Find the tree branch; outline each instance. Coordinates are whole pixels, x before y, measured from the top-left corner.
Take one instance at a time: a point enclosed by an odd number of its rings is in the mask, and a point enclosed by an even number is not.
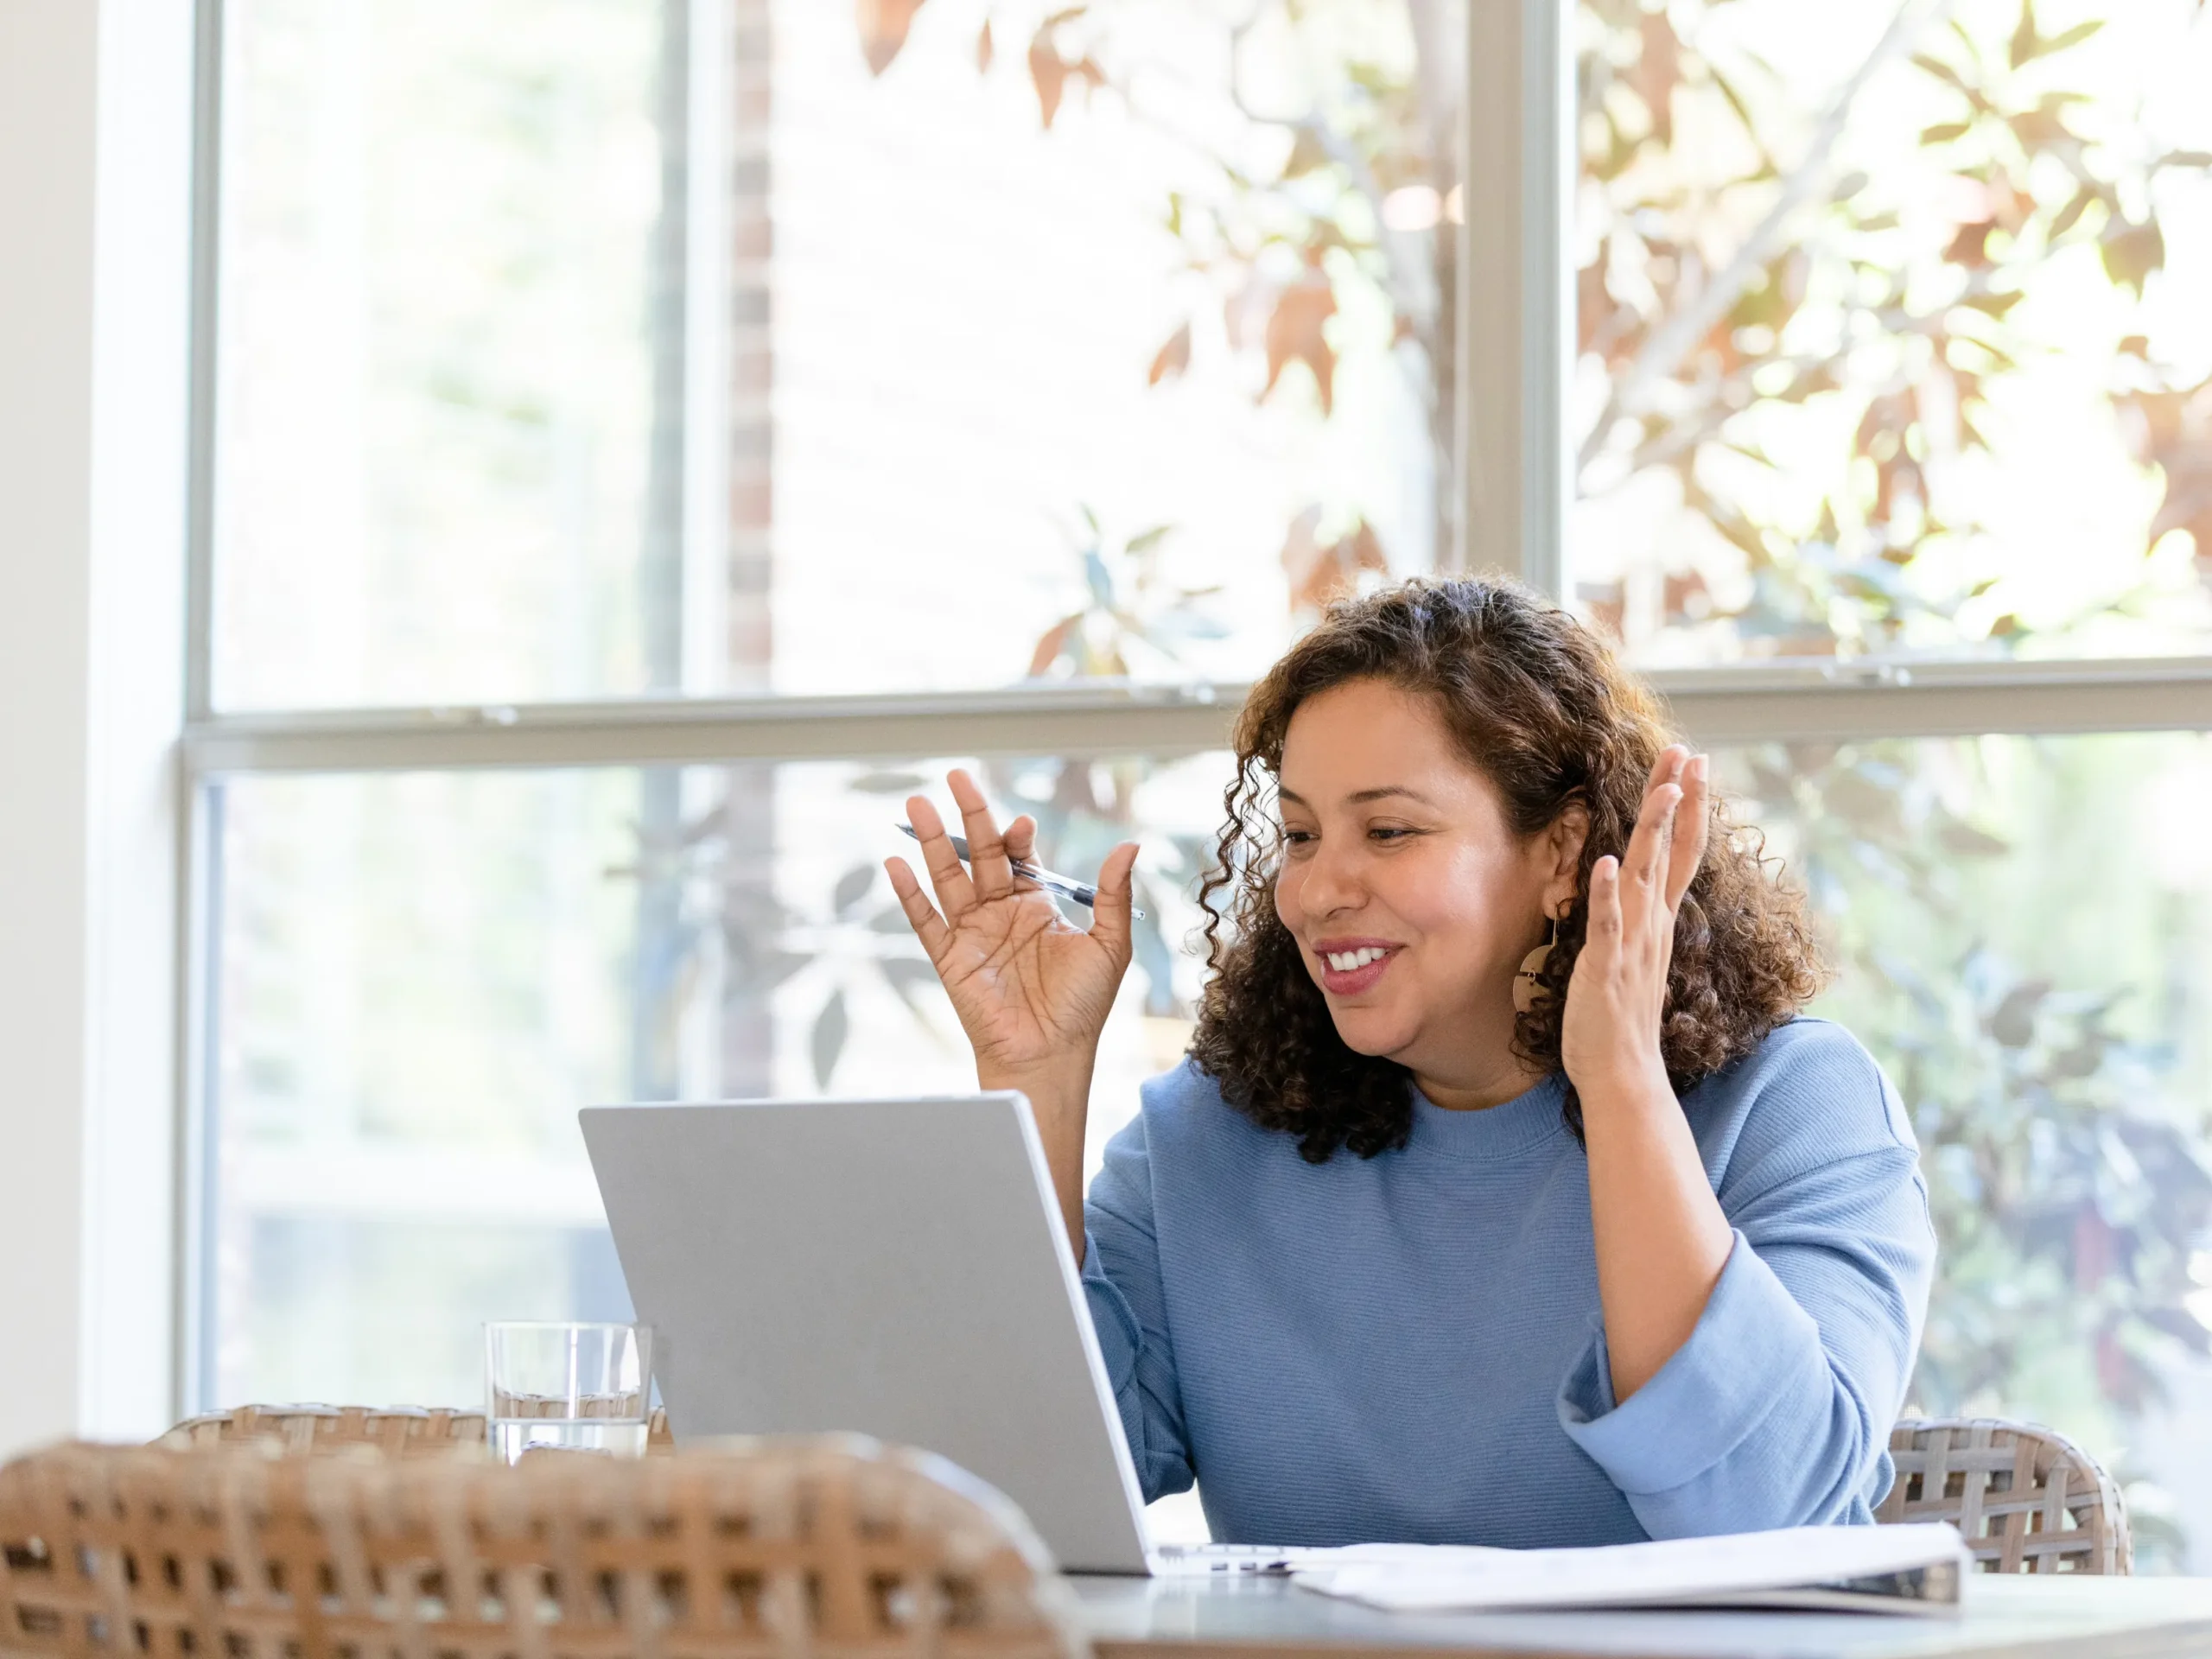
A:
[[[1733,255],[1692,302],[1673,314],[1650,334],[1626,374],[1615,383],[1603,411],[1585,438],[1578,460],[1578,470],[1596,456],[1611,426],[1623,416],[1643,412],[1653,385],[1671,376],[1695,346],[1726,315],[1781,242],[1789,220],[1824,183],[1836,140],[1840,137],[1856,99],[1874,75],[1949,11],[1954,0],[1902,0],[1897,13],[1863,63],[1843,85],[1816,125],[1804,159],[1783,181],[1778,198]]]

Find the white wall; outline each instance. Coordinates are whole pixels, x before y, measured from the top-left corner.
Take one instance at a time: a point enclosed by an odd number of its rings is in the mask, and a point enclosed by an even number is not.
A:
[[[174,740],[180,721],[191,17],[183,0],[8,0],[0,6],[0,1453],[67,1433],[137,1436],[166,1421],[173,1395],[176,804]]]

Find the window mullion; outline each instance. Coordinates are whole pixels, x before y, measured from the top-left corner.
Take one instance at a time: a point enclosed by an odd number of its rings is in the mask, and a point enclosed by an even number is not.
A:
[[[1572,368],[1573,287],[1567,231],[1573,197],[1571,11],[1557,0],[1506,0],[1469,7],[1466,188],[1459,300],[1465,490],[1462,557],[1467,569],[1512,571],[1544,594],[1564,594],[1563,543],[1570,488],[1563,407]]]

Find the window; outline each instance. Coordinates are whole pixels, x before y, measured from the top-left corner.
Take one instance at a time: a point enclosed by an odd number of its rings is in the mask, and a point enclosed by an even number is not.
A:
[[[478,1321],[624,1306],[573,1113],[592,1100],[964,1086],[965,1052],[877,873],[906,792],[961,760],[1044,820],[1051,861],[1079,869],[1133,833],[1153,915],[1099,1068],[1092,1153],[1185,1042],[1199,964],[1185,947],[1241,689],[1337,590],[1511,554],[1645,664],[1815,899],[1840,970],[1822,1005],[1877,1049],[1915,1112],[1947,1249],[1917,1404],[2057,1421],[2129,1481],[2152,1561],[2212,1561],[2212,1415],[2201,1408],[2212,1306],[2212,918],[2189,835],[2212,788],[2203,569],[2212,545],[2212,338],[2186,302],[2212,262],[2212,133],[2193,88],[2212,72],[2212,24],[2190,0],[2145,0],[2120,17],[2003,0],[1814,20],[1776,0],[1262,2],[1231,15],[1192,0],[1126,0],[1068,11],[1023,0],[567,0],[440,9],[416,0],[204,0],[202,316],[192,691],[200,1182],[187,1303],[188,1406],[257,1398],[468,1399]]]
[[[1835,654],[2127,655],[2204,650],[2212,635],[2212,331],[2184,297],[2212,283],[2212,33],[2190,0],[2110,8],[2061,3],[1844,9],[1814,16],[1786,0],[1587,0],[1579,19],[1576,360],[1571,427],[1579,497],[1568,549],[1580,602],[1651,663]]]

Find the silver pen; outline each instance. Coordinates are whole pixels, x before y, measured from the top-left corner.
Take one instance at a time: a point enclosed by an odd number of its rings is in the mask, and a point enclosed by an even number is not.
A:
[[[1009,859],[1013,873],[1038,887],[1069,899],[1087,908],[1096,908],[1097,894],[1096,887],[1046,870],[1025,860]],[[968,842],[960,836],[947,836],[956,857],[973,868]],[[918,842],[921,838],[910,824],[900,823],[897,827]],[[1132,905],[1132,918],[1144,919],[1147,912]]]

